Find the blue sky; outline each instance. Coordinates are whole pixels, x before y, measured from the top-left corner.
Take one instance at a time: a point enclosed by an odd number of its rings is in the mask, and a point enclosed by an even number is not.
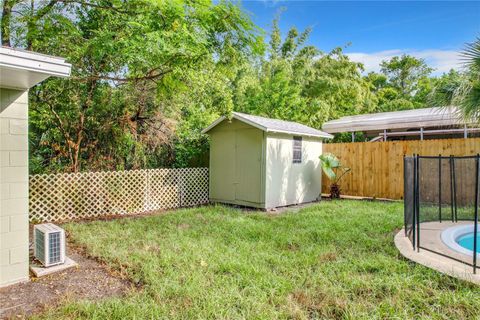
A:
[[[309,26],[313,28],[309,42],[326,51],[338,46],[350,45],[345,50],[353,60],[363,62],[368,72],[378,70],[380,61],[403,53],[407,53],[425,59],[427,63],[436,69],[435,75],[459,67],[458,51],[462,49],[465,42],[470,42],[480,35],[480,1],[386,1],[380,2],[370,1],[262,1],[242,1],[243,8],[249,13],[256,24],[269,32],[272,19],[281,8],[286,8],[281,15],[280,26],[284,35],[292,25],[302,30]]]

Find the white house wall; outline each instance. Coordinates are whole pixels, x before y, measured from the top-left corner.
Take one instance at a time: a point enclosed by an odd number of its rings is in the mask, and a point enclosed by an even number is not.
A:
[[[266,141],[266,207],[269,208],[314,201],[318,198],[321,192],[321,179],[322,175],[319,158],[322,152],[322,142],[317,138],[302,137],[302,163],[293,163],[293,135],[283,134],[268,133]]]
[[[28,280],[28,161],[28,91],[23,91],[0,88],[0,220],[0,287],[16,282]]]

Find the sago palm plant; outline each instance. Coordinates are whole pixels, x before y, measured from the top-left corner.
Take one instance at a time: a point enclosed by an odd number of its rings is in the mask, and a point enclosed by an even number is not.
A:
[[[330,153],[320,155],[320,161],[322,169],[325,174],[329,179],[331,183],[330,186],[330,195],[332,199],[340,198],[341,190],[339,185],[339,181],[345,176],[345,174],[351,171],[351,169],[342,165],[338,158],[334,155]]]

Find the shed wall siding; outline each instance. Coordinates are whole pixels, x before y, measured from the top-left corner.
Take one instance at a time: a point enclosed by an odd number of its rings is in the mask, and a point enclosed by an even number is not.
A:
[[[0,287],[17,282],[28,280],[28,158],[28,91],[22,91],[0,88],[0,220]]]
[[[318,139],[303,137],[302,142],[302,163],[293,163],[293,135],[279,134],[268,133],[266,141],[266,208],[271,208],[314,201],[319,197],[321,190],[321,183],[322,173],[319,158],[322,152],[322,142]]]

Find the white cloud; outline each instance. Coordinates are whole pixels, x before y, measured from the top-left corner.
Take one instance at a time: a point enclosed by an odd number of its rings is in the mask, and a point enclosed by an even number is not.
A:
[[[459,52],[451,50],[437,50],[433,49],[423,50],[414,50],[394,49],[392,50],[388,50],[370,53],[360,53],[362,52],[346,53],[351,60],[363,63],[365,68],[366,73],[373,71],[378,72],[380,71],[380,64],[383,60],[387,60],[399,55],[406,54],[424,59],[429,66],[435,69],[433,73],[435,75],[439,75],[452,69],[461,70],[461,60]]]

